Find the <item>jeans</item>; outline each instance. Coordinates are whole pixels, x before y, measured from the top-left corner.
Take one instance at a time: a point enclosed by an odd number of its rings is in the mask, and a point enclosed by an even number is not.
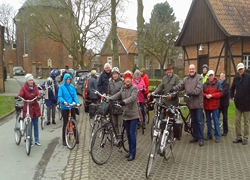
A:
[[[142,113],[143,119],[144,124],[145,122],[145,110],[144,112],[145,108],[144,110],[145,103],[143,102],[141,102],[139,103],[141,108],[140,108]]]
[[[50,122],[51,116],[51,110],[52,112],[52,121],[55,121],[55,110],[56,106],[54,105],[50,107],[47,107],[47,121]]]
[[[191,125],[193,129],[193,137],[194,139],[198,139],[199,141],[203,141],[204,139],[204,128],[203,119],[202,112],[203,114],[203,109],[190,109],[191,121]]]
[[[34,134],[35,142],[39,142],[39,135],[38,122],[38,118],[35,116],[34,116],[31,122],[31,130],[31,132],[33,128],[32,127],[34,127]],[[31,142],[33,142],[32,133],[30,133],[31,137]]]
[[[207,138],[212,138],[212,132],[211,117],[211,113],[212,115],[214,123],[215,135],[216,140],[217,139],[220,139],[221,135],[220,137],[220,131],[219,116],[219,110],[217,109],[215,110],[205,110],[206,115],[207,127],[208,131]]]
[[[228,133],[228,106],[222,106],[224,107],[220,107],[219,110],[219,114],[222,113],[223,119],[223,133],[226,134]]]
[[[137,127],[138,119],[134,119],[136,120],[128,120],[124,121],[125,126],[127,134],[129,147],[129,152],[130,156],[135,157],[136,153],[136,131]]]

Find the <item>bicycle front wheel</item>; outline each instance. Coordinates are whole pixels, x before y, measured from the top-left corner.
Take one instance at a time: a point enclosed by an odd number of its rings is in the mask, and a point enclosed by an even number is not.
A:
[[[156,123],[157,117],[155,116],[153,116],[151,126],[151,141],[153,139],[154,129],[154,127]]]
[[[155,159],[157,148],[157,137],[154,136],[151,143],[149,155],[148,153],[148,160],[146,170],[146,178],[149,178],[149,176],[153,166],[153,163]]]
[[[91,148],[90,152],[92,159],[96,164],[101,165],[107,162],[110,157],[112,153],[113,145],[113,134],[109,127],[107,126],[103,126],[96,131],[93,137],[91,144]]]
[[[101,117],[96,115],[95,118],[92,130],[90,140],[89,149],[89,153],[91,149],[91,145],[93,137],[95,133],[102,125],[102,121]]]
[[[44,118],[45,120],[44,111],[44,104],[42,104],[42,111],[40,119],[41,123],[41,128],[43,131],[44,127],[44,123],[45,125]]]
[[[26,149],[26,153],[29,157],[31,150],[31,145],[32,133],[32,129],[31,120],[26,127],[26,136],[25,145]]]
[[[78,133],[77,124],[75,120],[74,119],[70,119],[70,121],[68,121],[65,131],[65,140],[67,147],[71,150],[75,147],[77,140]]]
[[[166,143],[166,147],[164,149],[164,159],[167,160],[168,160],[172,152],[174,144],[175,138],[174,140],[173,133],[173,128],[172,130],[171,128],[170,133],[167,138]]]
[[[123,125],[122,135],[123,149],[127,152],[129,152],[129,147],[127,134],[126,129]]]
[[[21,141],[21,132],[20,125],[21,113],[17,112],[16,117],[16,119],[14,131],[14,135],[16,144],[19,145]]]

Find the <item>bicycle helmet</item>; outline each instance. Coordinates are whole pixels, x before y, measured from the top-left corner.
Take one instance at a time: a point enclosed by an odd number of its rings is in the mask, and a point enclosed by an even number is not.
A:
[[[47,86],[52,86],[53,83],[53,79],[50,77],[48,77],[46,82],[47,84]]]
[[[119,74],[120,74],[120,71],[118,67],[113,67],[111,71],[111,73],[116,72]]]
[[[50,76],[54,81],[57,75],[57,71],[59,71],[57,69],[53,69],[50,73]]]
[[[205,68],[208,70],[209,70],[209,68],[207,64],[204,64],[202,67],[202,69]]]

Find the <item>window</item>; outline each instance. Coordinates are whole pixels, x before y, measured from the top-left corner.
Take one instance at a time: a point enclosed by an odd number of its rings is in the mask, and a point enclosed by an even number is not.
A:
[[[245,65],[246,69],[250,69],[250,55],[243,55],[243,64]]]
[[[107,64],[108,62],[111,66],[112,68],[112,57],[108,57],[107,60]]]
[[[134,66],[135,64],[138,68],[138,57],[136,56],[134,56]]]
[[[24,32],[24,56],[28,56],[28,48],[27,35],[27,30],[25,27]]]

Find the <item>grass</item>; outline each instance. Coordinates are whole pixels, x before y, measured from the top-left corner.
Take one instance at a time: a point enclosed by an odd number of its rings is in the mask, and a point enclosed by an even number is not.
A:
[[[2,117],[7,114],[13,111],[15,107],[15,101],[13,96],[0,96],[0,117]]]

